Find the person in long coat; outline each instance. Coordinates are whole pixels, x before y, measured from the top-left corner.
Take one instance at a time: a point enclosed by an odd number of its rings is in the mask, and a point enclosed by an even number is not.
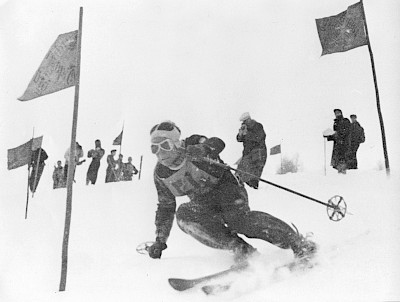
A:
[[[108,164],[106,172],[106,177],[105,181],[106,183],[110,182],[114,182],[117,180],[116,175],[116,166],[118,161],[114,159],[115,153],[116,155],[116,151],[115,149],[110,152],[112,153],[107,156],[107,164]]]
[[[101,142],[98,138],[95,142],[95,149],[93,149],[89,150],[87,157],[92,158],[92,162],[90,164],[87,172],[86,185],[90,183],[94,185],[96,182],[100,165],[100,161],[104,155],[105,154],[105,150],[101,148]]]
[[[48,156],[46,152],[43,148],[38,148],[32,152],[31,159],[31,164],[32,170],[29,179],[29,186],[32,193],[35,193],[37,187],[44,169],[45,163],[44,161],[48,158]]]
[[[238,172],[236,175],[241,181],[247,184],[254,189],[258,189],[259,180],[266,162],[267,157],[267,153],[265,141],[266,137],[262,124],[251,118],[249,113],[247,112],[240,117],[242,124],[237,135],[237,141],[243,143],[243,148],[242,157],[238,165],[238,170],[245,172],[245,173]],[[249,173],[255,175],[252,176],[248,174]]]
[[[64,167],[60,164],[62,163],[61,160],[58,160],[57,162],[57,166],[54,166],[54,169],[52,177],[53,179],[53,189],[62,188],[64,188],[66,185],[64,177]]]
[[[346,153],[348,152],[350,145],[350,121],[346,118],[344,118],[341,109],[334,109],[335,118],[333,126],[334,134],[327,136],[327,140],[334,142],[331,161],[331,165],[333,168],[338,170],[338,173],[346,173],[347,166],[346,161]]]

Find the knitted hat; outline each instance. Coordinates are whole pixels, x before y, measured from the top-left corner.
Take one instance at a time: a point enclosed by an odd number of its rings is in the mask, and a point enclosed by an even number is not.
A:
[[[180,129],[173,122],[169,121],[166,121],[156,125],[152,128],[150,132],[151,139],[152,143],[156,138],[163,138],[170,139],[173,141],[179,141],[179,140],[181,133]]]
[[[239,120],[243,122],[244,121],[248,119],[251,119],[251,117],[249,113],[250,112],[246,112],[244,113],[240,116]]]

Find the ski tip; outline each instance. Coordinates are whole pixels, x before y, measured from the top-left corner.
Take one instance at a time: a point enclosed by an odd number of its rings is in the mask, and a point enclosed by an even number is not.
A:
[[[172,288],[178,291],[183,291],[189,288],[186,284],[188,282],[184,282],[187,281],[182,279],[176,278],[169,278],[168,281]]]

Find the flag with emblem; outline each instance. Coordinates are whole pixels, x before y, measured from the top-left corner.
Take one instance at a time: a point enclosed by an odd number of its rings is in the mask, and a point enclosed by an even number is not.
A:
[[[21,101],[26,101],[58,91],[76,85],[78,77],[77,74],[77,57],[78,55],[77,40],[78,31],[74,31],[59,35],[58,37],[49,50],[29,84],[26,90],[22,96],[17,99]]]
[[[363,7],[361,1],[348,7],[347,10],[337,15],[318,19],[316,19],[316,24],[322,48],[322,55],[324,55],[339,52],[343,52],[368,44],[365,26],[365,20]]]

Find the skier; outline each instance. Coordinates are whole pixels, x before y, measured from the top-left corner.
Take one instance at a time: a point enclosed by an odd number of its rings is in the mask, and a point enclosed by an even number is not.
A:
[[[92,162],[90,164],[87,172],[86,185],[90,183],[94,185],[96,183],[98,172],[100,165],[100,161],[104,155],[105,154],[105,150],[101,148],[101,142],[99,139],[95,140],[95,149],[93,149],[89,150],[87,157],[92,158]]]
[[[242,234],[249,238],[256,238],[264,240],[284,249],[292,249],[296,258],[307,259],[316,251],[315,243],[304,237],[281,220],[263,212],[250,210],[247,193],[244,187],[229,170],[204,159],[205,157],[223,163],[218,154],[226,147],[221,139],[215,137],[208,139],[204,136],[193,135],[180,142],[181,130],[172,122],[163,122],[151,128],[151,149],[158,159],[154,172],[154,179],[158,197],[158,206],[155,219],[156,231],[156,242],[148,248],[149,256],[153,258],[161,258],[162,253],[167,247],[167,240],[176,214],[177,224],[183,231],[209,247],[233,251],[235,261],[243,261],[252,254],[256,252],[255,248],[242,239],[238,234]],[[189,196],[190,202],[182,204],[176,210],[176,196]]]
[[[338,173],[346,174],[347,165],[346,164],[346,155],[349,149],[350,143],[349,137],[350,125],[350,121],[346,118],[344,118],[340,109],[334,109],[335,118],[334,121],[333,130],[335,131],[333,135],[326,136],[328,141],[334,141],[333,149],[332,154],[331,164],[333,168],[338,170]]]
[[[253,177],[246,173],[236,173],[240,180],[246,183],[251,187],[258,190],[259,181],[258,177],[260,177],[266,162],[267,157],[267,153],[265,141],[266,137],[262,124],[251,118],[250,114],[247,112],[240,117],[242,124],[237,135],[237,141],[243,143],[243,147],[242,157],[239,162],[237,169],[254,175],[257,177]]]
[[[360,145],[360,144],[365,142],[365,133],[363,128],[357,120],[357,116],[355,114],[351,114],[353,115],[350,115],[351,122],[350,129],[350,144],[349,149],[347,153],[347,168],[350,169],[358,169],[357,152]]]
[[[53,189],[66,187],[65,186],[64,177],[63,173],[64,175],[63,169],[64,169],[61,164],[62,163],[61,160],[58,160],[57,162],[57,166],[54,166],[54,169],[52,177],[53,179]]]
[[[46,152],[43,148],[38,148],[32,152],[31,157],[31,162],[30,164],[32,168],[32,171],[29,178],[29,186],[32,193],[35,193],[37,187],[44,169],[45,163],[44,161],[48,158],[48,156]]]

